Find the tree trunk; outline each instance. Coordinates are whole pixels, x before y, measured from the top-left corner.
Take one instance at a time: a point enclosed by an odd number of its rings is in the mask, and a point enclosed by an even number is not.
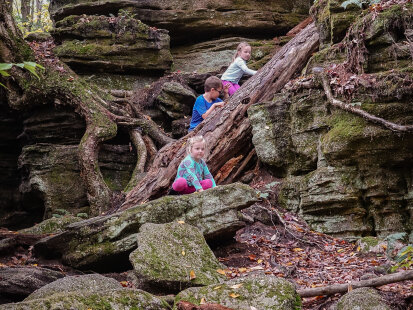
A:
[[[251,105],[278,92],[292,77],[295,73],[302,69],[313,52],[318,48],[319,36],[315,24],[311,23],[285,46],[262,68],[241,87],[229,100],[228,104],[220,110],[216,110],[192,132],[179,140],[164,147],[159,151],[150,170],[144,178],[127,194],[125,203],[121,206],[123,210],[143,202],[163,195],[170,186],[175,176],[179,164],[186,154],[185,146],[187,139],[195,135],[203,135],[207,142],[207,148],[206,157],[208,165],[212,173],[216,174],[225,163],[232,158],[240,156],[247,157],[253,147],[251,140],[251,127],[247,117],[247,109]]]
[[[30,30],[29,23],[30,12],[31,10],[30,4],[31,0],[21,0],[21,8],[22,22],[28,24],[25,24],[25,29],[26,27],[29,31]]]

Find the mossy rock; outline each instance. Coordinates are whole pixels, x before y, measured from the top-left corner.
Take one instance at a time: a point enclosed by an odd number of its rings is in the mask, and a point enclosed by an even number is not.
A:
[[[108,291],[112,290],[121,289],[122,285],[117,281],[111,278],[105,277],[101,275],[97,274],[93,274],[89,275],[75,276],[70,276],[57,280],[42,287],[34,292],[24,300],[27,301],[37,299],[42,299],[48,296],[61,293],[77,292],[81,292],[83,293],[91,291],[91,292]]]
[[[220,275],[216,270],[225,268],[217,259],[207,244],[201,232],[196,227],[183,223],[173,222],[166,224],[153,224],[149,223],[142,226],[137,236],[138,248],[130,254],[130,260],[138,277],[145,282],[148,287],[162,287],[176,292],[186,287],[207,285],[218,283],[225,280],[225,276]]]
[[[364,310],[390,310],[391,308],[386,304],[382,298],[375,289],[369,288],[360,288],[351,291],[340,298],[337,304],[337,310],[353,310],[357,309]]]
[[[297,293],[293,284],[284,279],[269,275],[253,275],[246,277],[233,279],[223,283],[201,287],[187,289],[178,294],[175,299],[174,309],[176,310],[178,302],[182,300],[188,301],[196,305],[200,305],[202,300],[211,303],[216,303],[233,309],[244,310],[250,310],[254,307],[261,310],[277,310],[281,309],[286,310],[297,310],[301,309],[301,298]]]
[[[38,310],[61,309],[73,309],[86,310],[90,309],[97,310],[122,309],[134,309],[157,310],[167,310],[171,308],[166,302],[144,291],[133,289],[111,289],[113,290],[87,291],[88,292],[75,291],[63,293],[57,293],[38,299],[33,299],[17,303],[0,305],[0,309],[9,310]]]
[[[32,227],[24,229],[19,231],[19,233],[24,234],[55,234],[64,231],[67,225],[83,220],[82,218],[71,215],[67,215],[59,217],[53,217],[49,219],[45,220],[38,224]]]
[[[170,69],[172,64],[172,58],[169,48],[169,36],[166,30],[153,28],[130,16],[109,17],[105,16],[72,15],[56,23],[57,28],[53,31],[53,35],[60,44],[53,50],[64,62],[79,72],[89,71],[115,73],[136,73],[145,71],[150,72],[163,72]]]
[[[59,251],[63,254],[63,259],[65,263],[78,268],[96,270],[100,268],[107,270],[113,266],[113,262],[122,259],[126,260],[129,253],[137,247],[136,240],[136,234],[144,223],[168,223],[174,220],[183,220],[187,223],[198,227],[207,239],[232,236],[237,230],[246,224],[238,218],[238,211],[248,207],[258,200],[256,191],[249,186],[238,183],[221,186],[199,193],[179,196],[166,196],[150,202],[130,208],[122,212],[107,216],[97,217],[69,225],[66,231],[58,235],[43,240],[37,243],[36,248],[46,255],[50,250]],[[62,248],[61,244],[67,245]]]

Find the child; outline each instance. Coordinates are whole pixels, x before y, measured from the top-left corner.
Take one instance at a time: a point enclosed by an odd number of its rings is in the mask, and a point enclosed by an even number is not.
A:
[[[188,131],[189,133],[210,114],[214,110],[219,107],[223,107],[224,103],[219,97],[221,91],[224,91],[224,101],[228,96],[228,90],[229,86],[223,88],[221,80],[218,77],[212,76],[206,79],[204,86],[205,93],[197,98],[194,105],[193,110],[191,122]]]
[[[251,75],[254,75],[257,71],[249,69],[246,64],[246,61],[250,59],[251,55],[251,46],[245,42],[241,42],[238,46],[235,54],[230,65],[224,73],[221,78],[224,86],[229,85],[229,96],[233,95],[240,87],[238,84],[240,80],[244,73]]]
[[[172,186],[173,190],[181,194],[189,194],[196,191],[199,192],[216,186],[215,182],[203,158],[205,151],[205,139],[201,136],[196,136],[189,139],[187,143],[187,155],[183,161],[179,164],[177,175]]]

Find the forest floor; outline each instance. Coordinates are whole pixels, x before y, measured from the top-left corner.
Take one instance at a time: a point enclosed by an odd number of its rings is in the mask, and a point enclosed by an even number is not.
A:
[[[220,261],[228,267],[224,272],[230,278],[239,277],[249,273],[262,272],[284,278],[294,283],[298,289],[321,287],[358,281],[363,277],[386,275],[395,263],[387,258],[386,253],[363,253],[356,244],[311,230],[306,223],[293,214],[272,205],[267,199],[259,204],[272,215],[272,222],[269,226],[258,222],[248,225],[237,232],[235,238],[236,242],[217,247],[214,251]],[[378,288],[382,296],[388,303],[392,309],[399,310],[413,309],[413,281],[407,281],[382,286]],[[332,296],[319,296],[303,299],[303,310],[329,310],[342,295],[337,294]],[[262,191],[268,191],[268,184],[278,185],[270,175],[264,174],[255,179],[251,185]],[[276,193],[277,189],[272,189],[272,193]]]

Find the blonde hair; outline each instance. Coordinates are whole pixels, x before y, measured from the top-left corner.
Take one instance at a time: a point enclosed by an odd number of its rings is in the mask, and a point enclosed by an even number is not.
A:
[[[245,42],[238,43],[240,44],[238,45],[235,53],[232,59],[231,63],[235,61],[235,60],[239,55],[239,54],[242,50],[243,48],[249,46],[250,48],[250,46],[247,42],[243,41]]]
[[[192,154],[191,153],[192,148],[195,143],[202,142],[205,144],[206,142],[202,135],[198,135],[200,136],[195,136],[191,138],[188,139],[187,144],[186,150],[188,155]]]

